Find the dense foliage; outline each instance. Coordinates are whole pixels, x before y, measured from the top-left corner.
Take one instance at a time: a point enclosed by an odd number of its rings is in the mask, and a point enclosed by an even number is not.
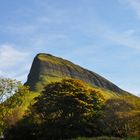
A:
[[[104,103],[104,99],[102,95],[97,91],[93,89],[90,88],[82,82],[77,80],[69,79],[65,80],[60,81],[62,82],[58,82],[52,83],[47,85],[44,90],[39,97],[36,98],[36,102],[30,107],[31,112],[20,122],[15,126],[8,131],[7,130],[6,138],[9,139],[14,139],[18,136],[22,139],[23,139],[23,135],[28,137],[25,138],[34,138],[42,140],[49,139],[60,139],[76,137],[81,136],[90,136],[94,135],[94,128],[95,120],[99,115],[101,110]],[[25,133],[22,132],[24,131]]]
[[[21,105],[23,101],[23,98],[30,92],[27,87],[24,86],[19,82],[18,81],[7,78],[0,78],[0,136],[1,136],[4,130],[10,126],[14,124],[22,117],[23,113],[22,111],[21,113]]]
[[[140,137],[140,99],[136,97],[132,96],[124,96],[116,97],[108,99],[104,99],[104,95],[103,90],[99,90],[98,88],[92,88],[87,85],[81,81],[72,79],[65,79],[59,82],[55,82],[48,84],[40,94],[36,94],[29,92],[28,87],[22,86],[23,85],[14,88],[15,94],[2,103],[0,104],[4,111],[0,110],[0,116],[3,121],[4,135],[6,140],[23,140],[27,139],[40,140],[44,140],[48,139],[50,140],[67,139],[81,137],[110,136],[105,139],[112,137],[120,137],[120,139],[126,137],[136,137],[138,140]],[[27,106],[29,106],[28,110],[24,116],[25,108],[27,109]],[[3,117],[1,115],[7,111],[9,112]],[[100,137],[101,139],[106,137]]]
[[[139,137],[140,139],[140,110],[137,109],[134,105],[129,103],[127,100],[127,98],[125,99],[117,98],[115,99],[111,99],[107,101],[105,107],[104,105],[104,110],[102,115],[97,119],[99,120],[98,125],[100,130],[103,135],[111,136],[124,137]]]
[[[18,89],[19,85],[20,87],[20,82],[19,82],[15,80],[13,80],[9,78],[0,78],[0,103],[4,102],[4,100],[5,100],[9,97],[13,95]]]

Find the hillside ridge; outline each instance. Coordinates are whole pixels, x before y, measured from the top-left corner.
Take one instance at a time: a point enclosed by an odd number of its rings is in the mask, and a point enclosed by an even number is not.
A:
[[[75,64],[68,60],[66,60],[62,58],[51,55],[51,54],[40,53],[38,54],[37,54],[33,61],[28,78],[26,84],[27,85],[29,85],[31,90],[34,91],[38,90],[42,90],[43,86],[45,86],[47,83],[59,80],[65,78],[73,78],[81,80],[93,86],[95,86],[112,91],[117,93],[120,94],[124,93],[125,91],[121,89],[117,86],[105,78],[96,73],[86,69],[80,66]]]

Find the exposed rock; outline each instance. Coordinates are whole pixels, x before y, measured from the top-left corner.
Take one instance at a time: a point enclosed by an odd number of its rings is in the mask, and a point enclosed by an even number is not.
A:
[[[69,61],[64,59],[53,56],[49,54],[44,54],[40,53],[42,54],[38,54],[34,59],[30,72],[28,76],[28,81],[27,79],[26,85],[29,85],[31,90],[35,91],[36,90],[42,90],[43,86],[52,81],[61,80],[59,79],[66,78],[72,78],[79,79],[88,83],[91,85],[106,89],[111,91],[116,92],[120,94],[124,92],[124,91],[114,84],[101,76],[93,72],[76,65]]]

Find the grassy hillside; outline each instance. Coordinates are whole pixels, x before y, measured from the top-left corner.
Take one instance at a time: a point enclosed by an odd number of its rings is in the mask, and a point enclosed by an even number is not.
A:
[[[95,87],[97,87],[112,91],[119,94],[128,94],[110,81],[108,80],[96,73],[81,67],[69,61],[62,58],[57,57],[49,54],[44,54],[40,53],[42,54],[38,54],[34,59],[30,72],[28,76],[28,81],[27,79],[26,85],[30,86],[30,89],[33,91],[41,91],[42,89],[46,84],[47,83],[51,82],[58,81],[64,78],[72,78],[81,80]]]
[[[124,133],[128,133],[133,136],[140,136],[140,126],[138,122],[139,122],[140,112],[140,98],[133,95],[125,91],[124,91],[112,83],[99,75],[74,64],[72,62],[50,55],[43,54],[39,54],[35,59],[32,66],[26,85],[30,86],[32,91],[30,93],[30,91],[24,94],[20,98],[20,103],[16,104],[14,102],[14,106],[10,107],[10,112],[5,118],[7,119],[3,120],[5,119],[0,120],[0,124],[3,124],[2,120],[3,121],[9,125],[14,124],[21,120],[26,113],[30,110],[29,106],[31,106],[35,101],[34,99],[40,95],[40,93],[46,85],[52,82],[60,81],[63,79],[68,79],[70,78],[75,79],[79,79],[84,82],[83,83],[85,87],[90,88],[102,94],[105,99],[105,103],[102,116],[96,121],[101,125],[100,127],[105,130],[104,134],[109,136],[111,135],[116,136],[116,130],[120,137],[122,134],[124,137]],[[8,102],[9,98],[8,100],[4,101],[5,107],[0,113],[0,116],[2,119],[2,115],[6,112],[5,110],[9,108]],[[86,139],[89,140],[86,138],[80,138],[77,140],[82,140]],[[94,138],[98,140],[103,139],[101,138]],[[121,129],[121,133],[119,132],[118,128]],[[3,128],[0,128],[0,131],[3,131]],[[109,130],[106,130],[107,127],[109,127]],[[10,99],[14,99],[14,97],[11,97]],[[131,133],[131,129],[132,131],[134,133]],[[116,124],[113,123],[116,121]],[[104,139],[106,140],[105,136]]]
[[[90,85],[85,83],[85,87],[86,86],[95,90],[95,91],[99,91],[104,97],[106,101],[107,101],[111,99],[119,99],[123,100],[127,102],[133,106],[133,110],[132,108],[131,113],[132,111],[135,112],[139,112],[140,110],[140,98],[132,95],[131,94],[127,94],[121,95],[117,93],[113,92],[112,91],[97,87],[94,87]],[[38,92],[28,92],[30,93],[26,94],[22,97],[21,96],[21,101],[22,103],[20,105],[20,111],[22,112],[23,116],[24,114],[28,109],[29,106],[34,103],[34,98],[39,96],[41,94]],[[17,107],[19,107],[19,104],[17,104]],[[58,80],[54,80],[53,82],[57,81]],[[14,107],[12,110],[15,109]],[[59,81],[61,80],[60,78]],[[52,82],[51,80],[50,83]]]
[[[95,91],[95,93],[99,93],[103,95],[104,96],[99,96],[105,98],[105,103],[102,111],[101,112],[100,116],[98,116],[93,124],[94,124],[94,131],[92,130],[98,136],[113,136],[111,137],[102,137],[88,138],[80,137],[82,138],[72,139],[75,140],[122,140],[126,140],[122,138],[115,138],[116,136],[121,137],[125,137],[132,136],[132,137],[136,136],[138,137],[140,133],[139,125],[140,109],[140,99],[137,97],[127,94],[129,95],[120,95],[120,94],[97,87],[91,87],[91,85],[89,85],[81,81],[78,81],[87,89]],[[19,104],[13,108],[11,110],[11,115],[9,115],[8,120],[9,118],[8,122],[10,122],[9,126],[15,124],[19,121],[21,120],[21,123],[25,115],[29,115],[31,110],[27,107],[32,106],[35,101],[34,99],[40,95],[40,93],[31,92],[27,92],[24,96],[21,97],[22,102],[19,106]],[[45,98],[40,98],[41,103],[45,102],[42,100]],[[32,128],[32,124],[30,127],[29,125],[31,125],[27,123],[27,126]],[[57,93],[57,88],[56,88],[54,93],[58,94]],[[45,99],[46,103],[47,103],[48,98]],[[26,124],[26,121],[21,125],[24,126],[24,123]],[[17,113],[16,108],[19,109]],[[22,128],[20,129],[24,129],[26,128]],[[78,135],[76,136],[80,136],[82,135]],[[20,114],[20,116],[17,115]],[[15,115],[16,112],[16,117]],[[136,140],[138,139],[133,139]]]
[[[117,124],[120,128],[120,124],[127,123],[130,119],[130,123],[126,127],[131,130],[129,127],[132,127],[132,132],[136,132],[131,135],[138,136],[139,136],[140,130],[137,129],[138,126],[137,126],[133,128],[134,125],[133,124],[137,122],[139,118],[140,112],[140,98],[130,95],[132,94],[127,94],[121,95],[117,93],[101,88],[97,87],[94,87],[86,83],[82,82],[86,88],[92,89],[93,90],[102,94],[105,99],[105,107],[103,112],[103,116],[96,121],[98,125],[99,128],[97,129],[101,129],[106,130],[107,125],[103,123],[106,122],[109,124],[111,119],[114,122],[117,118]],[[9,122],[6,124],[9,128],[9,126],[15,124],[23,118],[30,110],[29,106],[31,106],[35,101],[34,99],[40,95],[40,93],[38,92],[26,92],[20,98],[20,104],[17,104],[13,106],[10,110],[11,113],[6,116],[4,121],[6,122],[4,123]],[[101,137],[99,138],[79,138],[74,140],[90,140],[94,139],[105,140],[118,140],[114,138],[105,137]],[[117,127],[113,124],[112,124],[111,128],[115,127]],[[0,128],[0,132],[2,132],[4,128]],[[111,134],[105,133],[106,136],[110,135]],[[5,104],[9,101],[8,100],[4,102]],[[124,140],[122,139],[117,139],[120,140]],[[135,129],[138,131],[134,131]],[[4,108],[7,109],[7,108],[8,107]],[[12,96],[11,99],[13,98]],[[138,139],[133,139],[136,140]]]

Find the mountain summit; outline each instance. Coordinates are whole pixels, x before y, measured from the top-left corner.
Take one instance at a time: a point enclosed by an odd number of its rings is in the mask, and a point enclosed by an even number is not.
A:
[[[39,91],[43,89],[43,88],[46,84],[51,82],[60,80],[64,78],[72,78],[79,79],[95,87],[97,87],[112,91],[117,93],[120,94],[124,93],[124,91],[114,84],[108,80],[101,76],[96,73],[81,67],[69,61],[49,54],[40,53],[35,57],[27,80],[26,85],[29,85],[31,90],[35,91]]]

